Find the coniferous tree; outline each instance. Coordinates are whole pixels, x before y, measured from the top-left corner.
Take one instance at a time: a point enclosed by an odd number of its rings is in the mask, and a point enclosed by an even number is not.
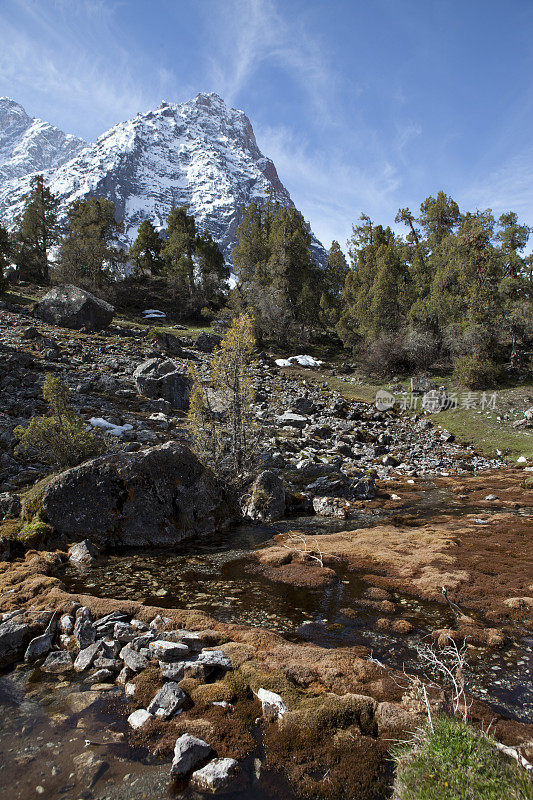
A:
[[[233,262],[238,276],[237,297],[241,306],[253,308],[257,315],[262,332],[281,341],[286,338],[291,327],[298,326],[302,331],[304,327],[316,325],[320,314],[320,299],[322,291],[322,276],[315,264],[311,249],[311,237],[307,226],[300,213],[295,208],[287,208],[272,202],[270,196],[264,204],[253,203],[245,210],[237,232],[237,244],[233,252]]]
[[[161,253],[163,242],[158,232],[150,220],[143,220],[138,230],[137,236],[129,251],[129,255],[135,263],[137,273],[141,275],[146,274],[156,275],[160,274],[163,264]]]
[[[98,196],[74,201],[67,210],[67,233],[61,244],[58,261],[59,269],[62,279],[90,289],[99,288],[112,277],[118,274],[125,261],[125,253],[118,245],[117,238],[123,230],[123,224],[115,220],[113,202],[103,197]]]
[[[7,287],[7,281],[5,277],[5,273],[6,269],[11,263],[12,248],[10,236],[6,228],[0,224],[0,292],[4,291]]]
[[[36,175],[31,179],[30,190],[25,199],[25,204],[20,218],[16,237],[18,246],[16,261],[20,274],[23,279],[45,284],[49,282],[49,249],[58,243],[60,232],[58,221],[58,212],[59,200],[44,183],[43,175]]]
[[[342,301],[342,293],[348,270],[348,265],[344,254],[338,242],[333,239],[330,249],[328,253],[326,265],[322,278],[323,287],[320,302],[324,322],[328,325],[334,324],[338,321],[341,309]]]
[[[192,297],[195,284],[194,277],[194,258],[196,243],[196,228],[194,216],[187,214],[187,206],[172,207],[167,220],[167,238],[161,251],[167,273],[179,284],[183,286],[184,290]]]

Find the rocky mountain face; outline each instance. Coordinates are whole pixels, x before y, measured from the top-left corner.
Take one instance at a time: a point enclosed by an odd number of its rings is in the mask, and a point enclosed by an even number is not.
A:
[[[264,199],[271,190],[275,200],[286,206],[293,206],[290,195],[279,179],[274,163],[262,154],[257,145],[251,123],[244,112],[228,108],[219,96],[210,92],[178,105],[162,103],[158,108],[116,125],[99,137],[94,144],[88,144],[39,120],[32,120],[20,105],[6,98],[0,99],[0,217],[11,224],[21,208],[32,174],[43,171],[52,191],[60,195],[62,210],[75,199],[95,195],[104,195],[115,203],[116,217],[125,223],[125,239],[131,242],[141,222],[150,218],[159,229],[164,229],[170,208],[174,205],[187,204],[194,215],[199,228],[208,230],[230,260],[242,208],[254,200]],[[313,235],[313,247],[318,260],[323,261],[326,251]]]
[[[85,141],[62,131],[49,123],[36,118],[30,118],[22,106],[7,97],[0,97],[0,191],[4,191],[6,184],[13,186],[19,180],[33,173],[53,171],[74,157],[87,145]]]

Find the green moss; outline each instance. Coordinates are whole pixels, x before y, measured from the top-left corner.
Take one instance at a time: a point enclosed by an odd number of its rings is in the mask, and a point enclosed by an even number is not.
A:
[[[53,533],[53,528],[37,517],[22,527],[18,535],[19,541],[28,547],[36,547],[41,546],[50,538]]]
[[[427,730],[415,746],[403,745],[395,753],[397,768],[394,797],[398,800],[480,800],[531,800],[533,796],[533,785],[517,765],[511,763],[491,745],[487,738],[468,725],[451,718],[444,717],[434,720],[434,734]]]
[[[51,474],[37,482],[21,496],[22,509],[21,514],[22,519],[26,521],[31,521],[35,517],[40,515],[42,510],[42,503],[44,495],[47,489],[55,475]]]

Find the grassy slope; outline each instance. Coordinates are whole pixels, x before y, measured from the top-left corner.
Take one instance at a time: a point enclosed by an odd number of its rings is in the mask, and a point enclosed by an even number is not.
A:
[[[523,411],[527,408],[533,406],[533,382],[497,389],[496,409],[482,412],[477,409],[460,409],[444,411],[434,415],[433,419],[434,423],[453,433],[460,442],[471,443],[478,452],[487,456],[495,456],[498,449],[515,464],[517,457],[524,456],[533,460],[533,429],[512,428],[512,422],[520,417],[518,410]],[[387,389],[388,382],[375,382],[364,376],[349,376],[349,380],[336,376],[325,370],[310,370],[291,368],[285,373],[310,382],[325,383],[329,389],[337,391],[350,399],[373,403],[378,389]],[[437,386],[445,385],[448,392],[457,391],[460,397],[464,389],[453,385],[448,377],[439,376],[433,379]],[[403,376],[402,381],[404,386],[408,386],[408,379]],[[499,421],[498,416],[509,417]]]
[[[413,748],[401,746],[396,756],[397,772],[394,800],[531,800],[533,796],[533,784],[519,767],[509,761],[496,750],[485,737],[475,732],[470,726],[449,718],[441,718],[434,721],[435,733],[425,732]]]

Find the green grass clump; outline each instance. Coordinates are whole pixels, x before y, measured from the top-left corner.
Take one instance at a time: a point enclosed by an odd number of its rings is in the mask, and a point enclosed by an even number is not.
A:
[[[18,536],[18,540],[27,547],[40,547],[50,538],[53,533],[53,528],[49,525],[38,518],[36,518],[23,526]]]
[[[59,378],[47,373],[43,388],[43,395],[50,408],[49,416],[34,416],[27,427],[18,426],[14,432],[19,438],[19,443],[15,451],[16,454],[28,453],[55,468],[62,469],[75,466],[92,457],[103,454],[108,448],[108,443],[103,435],[88,429],[84,419],[72,409],[68,401],[68,389]]]
[[[470,389],[485,389],[493,387],[498,384],[502,377],[502,368],[488,357],[482,357],[472,354],[459,356],[455,360],[453,366],[453,378],[455,382]]]
[[[449,717],[442,717],[434,719],[434,734],[428,729],[414,745],[401,745],[394,754],[396,762],[395,800],[533,800],[533,784],[519,767],[509,761],[491,745],[487,738],[467,724]]]

